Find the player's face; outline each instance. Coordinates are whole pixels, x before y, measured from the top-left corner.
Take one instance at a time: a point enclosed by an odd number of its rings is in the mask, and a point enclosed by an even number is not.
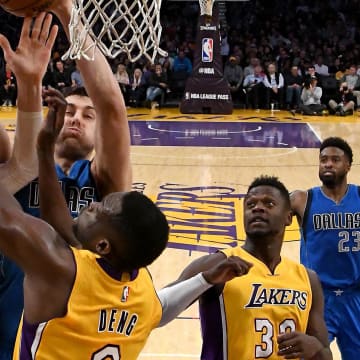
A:
[[[85,208],[82,209],[74,223],[74,232],[77,238],[83,246],[83,248],[96,252],[97,252],[96,246],[99,241],[106,239],[112,242],[117,240],[117,233],[111,226],[109,222],[109,213],[114,212],[119,213],[122,206],[122,200],[124,193],[113,193],[108,195],[100,202],[94,202]]]
[[[65,157],[67,153],[75,158],[86,158],[91,153],[94,148],[95,134],[95,129],[96,113],[91,100],[89,97],[74,95],[66,97],[67,104],[68,103],[65,115],[64,124],[57,143],[59,150],[56,151],[64,151]]]
[[[286,226],[291,224],[291,212],[280,192],[277,188],[270,186],[259,186],[250,190],[245,199],[244,200],[244,220],[245,232],[249,238],[260,238],[282,234],[284,231]]]
[[[346,177],[347,174],[350,169],[350,164],[348,159],[343,150],[336,147],[326,147],[321,151],[319,158],[319,177],[322,183],[326,186],[332,187],[342,183]]]
[[[74,221],[73,229],[76,236],[84,248],[95,251],[92,247],[93,240],[100,239],[104,237],[102,221],[103,208],[102,203],[98,202],[93,202],[88,206],[84,208],[80,211],[79,215]]]

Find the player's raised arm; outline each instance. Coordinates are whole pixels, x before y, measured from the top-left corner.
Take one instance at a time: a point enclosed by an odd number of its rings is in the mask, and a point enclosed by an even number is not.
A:
[[[58,247],[66,251],[65,243],[57,234],[52,227],[43,221],[33,217],[24,213],[16,199],[8,192],[2,184],[0,184],[0,252],[13,260],[28,274],[35,274],[40,277],[44,277],[47,272],[49,275],[56,264],[60,264],[62,260],[54,261],[58,256],[56,249]]]
[[[30,17],[25,18],[18,46],[15,52],[12,50],[8,41],[4,36],[0,35],[0,45],[4,51],[5,59],[16,76],[18,89],[17,108],[17,116],[16,129],[12,154],[10,161],[0,167],[0,181],[12,193],[16,192],[36,177],[38,172],[36,151],[35,146],[42,119],[42,79],[46,71],[47,66],[50,59],[51,51],[53,45],[57,34],[57,26],[51,26],[52,15],[41,13],[34,20]]]
[[[96,113],[96,129],[95,150],[96,154],[92,164],[92,172],[102,197],[111,192],[120,191],[126,191],[131,189],[132,179],[130,160],[130,137],[125,104],[121,91],[113,75],[111,68],[103,54],[96,47],[94,61],[88,61],[84,59],[77,60],[77,65],[83,77],[86,89],[94,105]],[[58,17],[62,24],[68,36],[69,34],[68,27],[70,20],[72,1],[66,0],[58,4],[54,12]],[[88,36],[88,43],[93,42]]]
[[[51,224],[67,243],[73,246],[79,246],[73,231],[73,220],[70,214],[56,174],[54,156],[55,143],[63,124],[67,104],[63,95],[58,90],[52,89],[44,90],[44,98],[49,108],[48,113],[38,137],[37,149],[39,162],[39,186],[40,208],[41,218]]]
[[[11,145],[9,136],[5,128],[1,123],[0,126],[0,164],[3,164],[10,160],[11,153]],[[1,169],[0,172],[2,171]]]

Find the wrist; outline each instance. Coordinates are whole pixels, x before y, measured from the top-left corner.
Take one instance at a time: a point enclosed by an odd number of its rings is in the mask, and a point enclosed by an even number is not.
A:
[[[318,360],[322,359],[322,354],[325,354],[323,353],[329,351],[329,347],[324,346],[324,345],[319,342],[320,347],[311,358],[311,360]]]
[[[39,146],[38,144],[37,149],[38,158],[42,160],[43,161],[45,161],[50,162],[48,161],[54,162],[54,153],[55,147],[54,143],[50,142],[48,143],[43,143]]]
[[[24,83],[19,84],[18,87],[17,106],[18,110],[25,112],[38,112],[42,111],[42,88],[41,83],[32,83],[30,82],[26,84]]]
[[[209,285],[213,285],[213,284],[210,278],[211,277],[209,273],[209,271],[205,271],[203,272],[198,274],[199,278],[203,283],[205,286],[205,284]]]

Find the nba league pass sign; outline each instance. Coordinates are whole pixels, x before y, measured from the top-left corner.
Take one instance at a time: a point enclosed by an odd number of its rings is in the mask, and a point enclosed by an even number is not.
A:
[[[180,106],[180,112],[190,114],[202,113],[217,114],[231,114],[233,109],[233,105],[229,88],[223,77],[223,67],[220,50],[220,37],[218,15],[216,4],[214,4],[213,15],[210,20],[205,16],[200,16],[198,27],[195,52],[194,57],[193,71],[186,84],[185,91]]]

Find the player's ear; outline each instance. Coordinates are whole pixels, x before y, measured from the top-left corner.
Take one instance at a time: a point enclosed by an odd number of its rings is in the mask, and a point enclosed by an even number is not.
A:
[[[286,227],[287,226],[291,225],[293,217],[293,213],[291,209],[287,212],[285,222]]]
[[[96,245],[95,250],[96,248],[96,253],[100,255],[106,255],[110,253],[111,249],[111,245],[108,239],[104,238],[104,239],[99,240]]]

